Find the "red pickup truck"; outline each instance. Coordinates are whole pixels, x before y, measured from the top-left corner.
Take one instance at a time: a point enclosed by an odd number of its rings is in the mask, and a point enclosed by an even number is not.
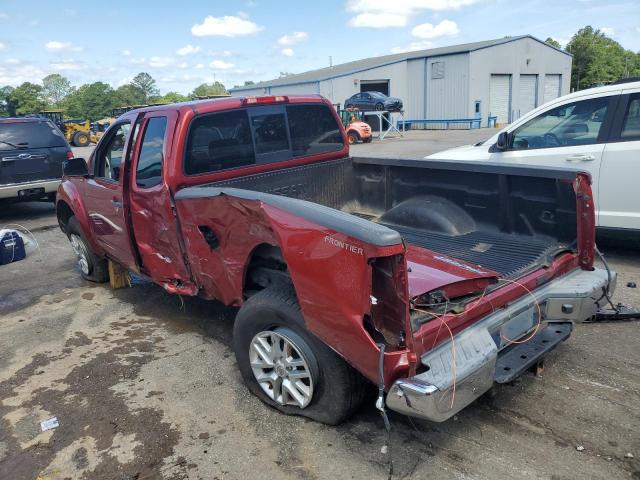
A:
[[[357,408],[364,395],[367,380],[383,387],[389,409],[434,421],[446,420],[494,385],[514,380],[570,335],[573,323],[593,316],[606,290],[615,287],[615,274],[594,268],[594,212],[589,175],[575,171],[450,162],[350,158],[345,132],[331,103],[319,96],[272,96],[210,100],[145,108],[125,113],[108,129],[89,160],[68,159],[57,198],[57,217],[76,254],[83,278],[98,282],[107,280],[107,259],[160,285],[169,293],[204,297],[240,307],[234,326],[234,347],[238,365],[250,390],[266,403],[286,413],[302,415],[336,425]]]

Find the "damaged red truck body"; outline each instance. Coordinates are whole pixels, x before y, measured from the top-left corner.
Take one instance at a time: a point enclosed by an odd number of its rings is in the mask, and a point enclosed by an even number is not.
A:
[[[83,276],[92,281],[106,281],[108,259],[163,286],[170,293],[203,297],[240,307],[234,327],[234,347],[238,365],[249,388],[264,401],[286,413],[299,414],[328,423],[339,423],[359,406],[366,381],[384,384],[387,408],[432,421],[444,421],[498,383],[513,381],[571,334],[573,321],[582,321],[594,315],[605,289],[615,287],[615,275],[594,268],[594,210],[588,174],[565,170],[411,160],[349,157],[347,140],[339,119],[329,102],[318,95],[221,99],[145,108],[123,114],[101,139],[89,161],[69,159],[58,194],[57,211],[60,226],[70,239]]]

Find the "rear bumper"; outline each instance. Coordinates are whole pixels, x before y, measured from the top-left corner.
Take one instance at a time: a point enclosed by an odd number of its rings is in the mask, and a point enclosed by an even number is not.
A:
[[[531,333],[530,323],[534,300],[528,296],[492,314],[454,337],[455,342],[447,341],[423,356],[420,362],[430,370],[413,377],[398,380],[391,386],[386,399],[387,408],[403,414],[437,422],[445,421],[489,390],[495,382],[503,383],[512,380],[520,375],[570,335],[573,321],[585,321],[594,316],[602,301],[602,292],[607,283],[607,272],[597,269],[593,271],[574,271],[539,288],[533,294],[540,305],[543,323],[531,340],[521,344],[510,344],[504,340],[506,331],[509,339],[525,337]],[[611,292],[615,289],[616,275],[612,273]],[[455,343],[455,362],[453,353]]]
[[[62,180],[59,179],[55,180],[47,180],[28,182],[16,184],[0,185],[0,199],[15,198],[19,197],[18,191],[25,190],[40,188],[44,188],[44,193],[49,193],[56,192]]]

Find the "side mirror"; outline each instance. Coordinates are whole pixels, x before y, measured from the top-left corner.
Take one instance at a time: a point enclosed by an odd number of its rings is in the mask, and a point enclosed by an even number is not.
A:
[[[501,132],[498,136],[496,143],[496,148],[501,151],[503,151],[509,148],[509,140],[510,142],[509,134],[506,132]]]
[[[89,175],[87,164],[83,158],[70,158],[72,159],[64,160],[62,168],[63,172],[63,176],[76,177],[80,176],[85,177]]]

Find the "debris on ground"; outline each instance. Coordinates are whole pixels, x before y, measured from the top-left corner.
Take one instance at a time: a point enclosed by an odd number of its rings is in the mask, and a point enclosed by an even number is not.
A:
[[[580,445],[578,445],[577,447],[576,445],[576,450],[580,452],[584,451],[584,446]]]
[[[60,425],[59,424],[57,417],[52,417],[46,420],[45,420],[40,423],[41,429],[43,432],[49,430],[56,428]]]
[[[630,452],[629,452],[625,454],[625,458],[632,459],[634,458],[634,455]]]
[[[636,282],[628,282],[626,286],[629,288],[635,288],[637,287]]]

